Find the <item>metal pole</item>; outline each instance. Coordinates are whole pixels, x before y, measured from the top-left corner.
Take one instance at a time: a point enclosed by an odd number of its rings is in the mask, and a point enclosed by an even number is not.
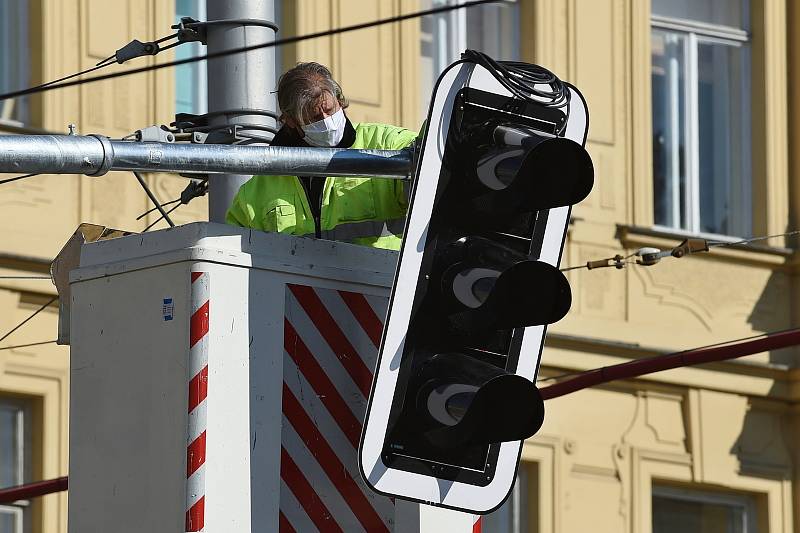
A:
[[[276,122],[269,116],[226,112],[244,109],[276,110],[275,99],[271,92],[275,90],[275,48],[267,48],[244,53],[208,60],[208,112],[225,112],[212,118],[210,122],[212,126],[219,125],[251,124],[274,127]],[[272,41],[275,35],[273,30],[262,26],[232,23],[228,24],[210,24],[207,28],[207,48],[209,53]],[[254,19],[265,21],[275,21],[274,0],[215,0],[207,3],[207,21]],[[213,222],[224,222],[226,211],[239,188],[251,175],[226,174],[209,182],[209,220]],[[254,130],[256,134],[263,136],[263,130]]]
[[[387,150],[254,146],[115,141],[99,136],[47,135],[0,135],[0,173],[81,174],[98,176],[112,170],[222,174],[211,177],[210,184],[231,174],[244,175],[260,174],[271,175],[343,176],[367,176],[405,179],[412,171],[412,154],[410,150]]]

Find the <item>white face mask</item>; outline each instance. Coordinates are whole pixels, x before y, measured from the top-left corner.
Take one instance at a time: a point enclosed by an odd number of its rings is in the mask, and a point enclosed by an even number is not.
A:
[[[346,119],[342,108],[331,116],[301,127],[305,134],[304,139],[308,144],[318,147],[333,147],[339,144],[343,137],[346,123]]]

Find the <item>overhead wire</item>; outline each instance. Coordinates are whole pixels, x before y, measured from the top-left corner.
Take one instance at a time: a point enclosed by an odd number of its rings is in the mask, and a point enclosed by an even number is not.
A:
[[[54,340],[23,344],[19,345],[9,346],[0,347],[0,350],[7,350],[23,348],[42,345],[55,343],[58,341],[54,339]]]
[[[480,5],[496,3],[507,3],[509,0],[472,0],[458,4],[447,5],[357,24],[297,36],[278,39],[268,42],[230,49],[142,67],[70,81],[55,80],[35,87],[0,94],[0,101],[36,93],[102,81],[201,61],[278,46],[360,30],[446,12],[475,7]],[[79,73],[68,77],[77,77]],[[103,68],[99,66],[93,69]]]
[[[561,268],[561,272],[583,269],[589,270],[606,267],[614,267],[621,269],[630,264],[645,266],[655,265],[663,257],[673,256],[679,258],[687,254],[696,253],[700,251],[708,251],[708,248],[746,245],[750,243],[769,239],[796,235],[800,235],[800,230],[792,230],[787,232],[732,241],[719,241],[703,239],[688,239],[677,247],[663,251],[653,248],[641,248],[626,256],[618,254],[612,257],[588,262],[584,264]],[[674,254],[687,242],[692,240],[697,240],[705,247],[698,250],[685,250],[679,255]],[[652,256],[654,260],[630,260],[634,257],[643,257]]]
[[[708,247],[721,247],[737,245],[742,245],[763,240],[767,240],[773,238],[793,236],[800,234],[800,230],[794,230],[783,233],[749,238],[731,242],[708,240]]]
[[[32,177],[38,176],[40,174],[36,173],[31,173],[33,174],[28,174],[0,180],[0,185]]]
[[[63,77],[55,80],[53,80],[24,90],[27,91],[31,91],[28,94],[39,92],[60,82],[63,82],[82,75],[96,71],[112,65],[115,62],[107,59],[97,64],[93,67]],[[108,58],[113,60],[113,55],[112,58]]]
[[[55,296],[39,308],[33,313],[2,336],[0,339],[0,343],[28,322],[58,299],[58,296]]]

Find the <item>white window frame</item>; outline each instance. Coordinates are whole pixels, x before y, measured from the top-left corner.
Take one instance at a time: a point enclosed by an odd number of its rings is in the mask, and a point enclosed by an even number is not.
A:
[[[468,46],[468,13],[470,9],[478,10],[485,6],[477,6],[471,8],[454,10],[427,16],[433,18],[433,23],[436,27],[431,34],[433,38],[430,43],[431,47],[431,59],[435,70],[438,66],[440,72],[432,72],[431,87],[426,87],[420,84],[422,92],[420,115],[425,118],[428,108],[428,102],[430,95],[425,92],[432,89],[441,71],[450,64],[459,59],[460,55]],[[430,5],[424,4],[424,8],[433,8],[456,5],[461,0],[430,0]],[[510,59],[517,59],[521,51],[521,33],[518,26],[512,36],[516,41],[513,45],[516,49],[516,57]],[[503,4],[489,4],[485,7],[507,8],[513,6],[519,9],[519,0],[509,0]],[[436,39],[437,35],[447,35],[445,39]]]
[[[753,498],[743,495],[721,493],[660,485],[653,485],[651,498],[660,497],[696,503],[707,503],[741,508],[743,517],[742,528],[743,533],[757,533],[757,525],[756,506]]]
[[[698,44],[715,43],[740,48],[751,43],[749,32],[739,28],[651,14],[651,29],[683,34],[686,39],[684,54],[684,85],[687,89],[684,105],[685,134],[686,185],[683,199],[686,207],[685,227],[669,226],[654,224],[654,229],[669,232],[679,232],[721,240],[736,240],[750,235],[737,234],[727,235],[700,231],[700,170],[698,88],[699,84],[698,67]],[[748,56],[741,81],[742,107],[742,167],[746,173],[743,177],[740,190],[732,193],[737,205],[730,207],[741,215],[741,224],[749,234],[752,230],[752,204],[748,203],[752,197],[751,96],[751,62]],[[672,220],[681,221],[680,210],[681,205],[679,176],[673,174],[671,190]],[[749,9],[748,1],[744,0],[744,12]]]
[[[30,407],[26,402],[8,398],[0,398],[0,408],[11,408],[16,410],[16,424],[17,432],[16,436],[17,446],[15,485],[23,484],[29,481],[30,461],[31,461],[29,444],[31,433],[29,425],[30,415]],[[25,513],[30,505],[30,500],[19,500],[9,504],[0,506],[1,511],[18,516],[16,531],[12,533],[24,533],[31,528],[29,513]]]
[[[0,505],[0,513],[12,515],[16,517],[16,526],[13,531],[7,533],[25,533],[25,521],[24,508],[18,505],[21,503],[16,501],[14,505]],[[27,500],[23,503],[27,504]]]

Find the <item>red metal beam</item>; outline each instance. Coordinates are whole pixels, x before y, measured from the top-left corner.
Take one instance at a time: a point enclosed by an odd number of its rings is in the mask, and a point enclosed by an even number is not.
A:
[[[601,384],[622,379],[629,379],[652,373],[675,368],[731,359],[777,349],[800,345],[800,329],[771,334],[758,339],[720,346],[697,349],[618,364],[584,372],[562,382],[540,389],[543,399],[548,400]]]
[[[66,476],[54,479],[36,482],[9,488],[0,489],[0,504],[9,504],[19,500],[24,500],[49,494],[67,490],[68,486],[68,477]]]

